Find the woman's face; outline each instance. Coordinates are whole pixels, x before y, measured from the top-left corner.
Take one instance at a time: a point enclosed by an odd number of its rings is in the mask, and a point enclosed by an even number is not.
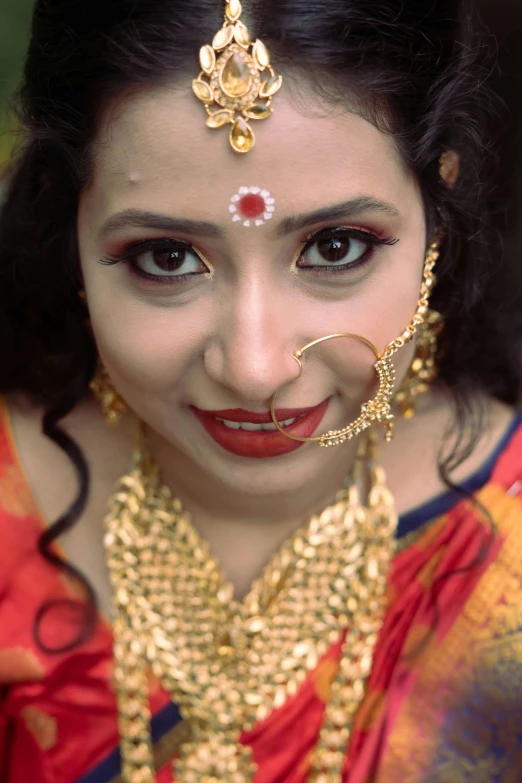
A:
[[[163,88],[129,99],[113,111],[98,143],[94,178],[80,201],[78,229],[81,262],[94,333],[102,359],[117,389],[184,469],[234,492],[250,494],[296,491],[348,467],[351,443],[325,450],[314,444],[299,444],[260,426],[267,424],[270,398],[278,388],[278,414],[295,434],[310,435],[344,427],[358,415],[360,406],[375,390],[374,354],[363,344],[344,339],[332,340],[306,353],[300,379],[293,352],[312,340],[335,332],[354,332],[372,341],[380,351],[410,323],[419,295],[426,241],[422,198],[416,181],[400,159],[392,139],[357,114],[330,110],[311,96],[296,106],[284,89],[277,95],[271,119],[252,123],[257,137],[255,149],[243,156],[231,151],[225,129],[206,129],[204,109],[189,91]],[[411,344],[393,358],[399,379],[405,373],[411,359]],[[110,265],[99,260],[125,257],[129,260]]]

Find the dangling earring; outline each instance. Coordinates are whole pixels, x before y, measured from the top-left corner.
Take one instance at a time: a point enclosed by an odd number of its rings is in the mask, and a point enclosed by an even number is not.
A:
[[[394,403],[398,406],[403,417],[409,419],[415,415],[416,409],[416,398],[428,392],[430,385],[436,378],[438,374],[437,360],[438,338],[443,329],[444,323],[441,315],[437,311],[429,309],[422,324],[418,326],[416,349],[412,363],[394,398]]]
[[[114,387],[106,370],[100,360],[94,377],[90,382],[89,386],[94,396],[101,404],[103,415],[106,422],[110,427],[116,427],[120,422],[122,416],[126,411],[128,407],[126,403]]]

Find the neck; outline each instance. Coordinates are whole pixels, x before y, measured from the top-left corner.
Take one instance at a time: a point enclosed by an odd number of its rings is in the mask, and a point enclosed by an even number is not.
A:
[[[253,580],[258,577],[274,552],[278,550],[284,541],[306,522],[307,518],[332,503],[336,493],[341,487],[354,459],[356,444],[351,441],[338,449],[340,459],[335,460],[335,470],[331,466],[315,478],[288,489],[266,487],[266,491],[249,491],[248,482],[241,482],[242,486],[236,489],[222,483],[202,471],[190,458],[176,450],[151,430],[146,436],[150,451],[160,469],[162,480],[190,513],[193,524],[208,543],[226,576],[233,586],[235,598],[242,599],[248,591]]]

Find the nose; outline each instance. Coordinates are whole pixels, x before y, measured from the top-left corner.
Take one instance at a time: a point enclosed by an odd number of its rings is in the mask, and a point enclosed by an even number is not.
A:
[[[299,368],[293,356],[294,351],[299,347],[296,340],[296,318],[292,316],[288,303],[280,293],[269,290],[268,281],[256,280],[249,283],[223,304],[214,334],[205,352],[205,369],[212,379],[228,389],[240,401],[266,405],[273,394],[282,386],[296,379],[299,374]]]

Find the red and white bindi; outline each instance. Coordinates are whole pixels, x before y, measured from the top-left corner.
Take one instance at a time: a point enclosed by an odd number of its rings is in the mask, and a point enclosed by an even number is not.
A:
[[[244,227],[258,227],[263,225],[268,220],[272,218],[275,208],[275,200],[269,191],[256,186],[243,186],[238,189],[237,193],[232,196],[229,208],[233,222],[241,222]]]

